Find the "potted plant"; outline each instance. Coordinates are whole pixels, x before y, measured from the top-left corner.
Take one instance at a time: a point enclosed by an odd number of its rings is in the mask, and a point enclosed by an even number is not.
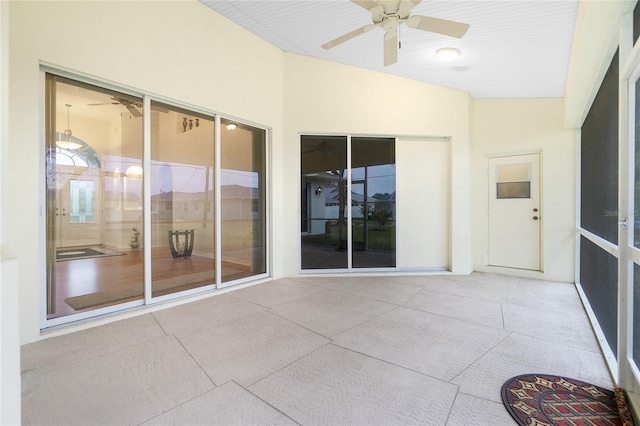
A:
[[[139,237],[140,233],[136,228],[132,228],[133,232],[133,233],[130,240],[130,247],[133,249],[138,249],[139,247]]]

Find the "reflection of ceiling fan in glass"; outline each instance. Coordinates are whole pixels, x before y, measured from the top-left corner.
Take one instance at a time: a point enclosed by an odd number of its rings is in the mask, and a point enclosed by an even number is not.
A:
[[[89,104],[87,105],[91,106],[110,105],[108,104],[116,105],[120,104],[126,107],[129,112],[135,117],[141,117],[142,113],[140,109],[142,108],[142,104],[139,102],[132,101],[128,99],[112,96],[111,98],[113,102],[109,102]]]

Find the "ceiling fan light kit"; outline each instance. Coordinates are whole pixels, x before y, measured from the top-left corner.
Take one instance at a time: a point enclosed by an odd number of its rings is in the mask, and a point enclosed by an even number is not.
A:
[[[352,31],[322,45],[323,49],[327,50],[378,27],[385,29],[383,41],[384,49],[384,65],[388,66],[397,62],[399,42],[399,27],[404,23],[411,28],[457,38],[462,38],[469,28],[468,24],[432,17],[417,15],[410,15],[412,9],[423,0],[349,0],[353,3],[371,12],[372,23]]]
[[[460,55],[460,51],[458,49],[454,48],[446,47],[448,48],[442,48],[437,50],[436,53],[440,60],[445,63],[450,62],[454,60]]]

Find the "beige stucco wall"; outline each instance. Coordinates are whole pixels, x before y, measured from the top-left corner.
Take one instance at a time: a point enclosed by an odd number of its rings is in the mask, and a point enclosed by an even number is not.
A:
[[[480,271],[488,271],[570,282],[574,282],[575,236],[575,154],[576,131],[564,127],[564,99],[497,99],[493,100],[474,100],[472,125],[473,145],[473,207],[474,269]],[[540,171],[542,235],[542,266],[544,273],[505,268],[487,267],[488,236],[488,159],[495,156],[514,155],[534,152],[541,153]]]
[[[451,218],[451,266],[454,273],[466,274],[471,272],[470,182],[471,176],[469,164],[471,144],[470,133],[470,96],[465,92],[294,54],[285,54],[285,93],[284,163],[293,165],[285,170],[283,193],[297,195],[284,198],[283,208],[285,223],[299,223],[300,213],[299,189],[300,163],[299,135],[307,133],[387,136],[426,136],[451,138],[452,175]],[[284,249],[282,255],[289,260],[284,266],[286,276],[298,274],[299,226],[289,226],[283,229]],[[403,188],[407,193],[416,194],[424,183],[415,181],[416,188]]]
[[[11,117],[7,194],[8,204],[2,221],[10,224],[6,230],[6,241],[14,251],[19,263],[21,341],[25,343],[38,339],[44,293],[44,246],[43,119],[44,89],[40,66],[44,64],[126,88],[250,121],[272,129],[274,154],[271,160],[274,171],[282,169],[279,154],[283,116],[283,53],[277,49],[195,1],[165,2],[71,2],[61,1],[27,2],[10,2],[10,94],[9,113]],[[277,173],[271,181],[274,186],[281,185],[280,178]]]

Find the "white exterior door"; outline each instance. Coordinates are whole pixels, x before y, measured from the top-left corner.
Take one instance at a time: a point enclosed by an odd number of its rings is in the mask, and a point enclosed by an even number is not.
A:
[[[84,173],[65,173],[64,178],[60,179],[63,183],[58,191],[56,199],[56,213],[58,221],[57,232],[58,236],[57,247],[67,247],[97,245],[102,243],[101,213],[100,198],[100,183],[97,170],[89,169],[83,169]]]
[[[541,270],[541,243],[540,245],[541,223],[539,177],[539,154],[489,158],[489,232],[488,265],[531,270]]]

